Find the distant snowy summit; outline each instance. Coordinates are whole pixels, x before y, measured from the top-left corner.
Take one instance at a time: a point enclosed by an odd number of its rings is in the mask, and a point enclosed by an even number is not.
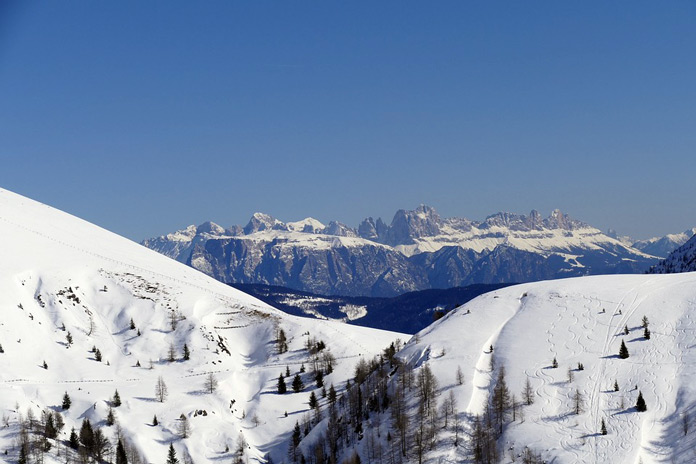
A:
[[[653,254],[649,243],[642,250],[555,209],[547,218],[535,210],[527,215],[500,212],[478,222],[463,218],[442,218],[433,207],[422,205],[414,210],[398,210],[389,225],[381,219],[366,218],[355,228],[332,220],[327,226],[312,217],[295,222],[284,222],[264,213],[255,213],[246,226],[223,227],[210,222],[144,241],[143,245],[193,267],[225,283],[256,283],[282,286],[321,294],[391,296],[406,292],[431,288],[445,288],[481,283],[524,282],[582,275],[643,272],[667,254]],[[665,240],[659,246],[670,248]]]
[[[661,261],[649,270],[650,273],[658,274],[692,272],[696,271],[696,236],[692,236],[685,244],[675,250],[665,259]]]

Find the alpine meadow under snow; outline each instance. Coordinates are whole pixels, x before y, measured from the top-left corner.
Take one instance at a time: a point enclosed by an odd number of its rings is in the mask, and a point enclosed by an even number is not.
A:
[[[401,346],[399,334],[326,321],[290,316],[184,265],[74,217],[5,190],[0,190],[0,237],[5,246],[0,266],[0,398],[0,451],[7,462],[64,462],[95,460],[98,446],[76,439],[77,451],[69,447],[72,427],[78,433],[89,419],[107,462],[116,461],[119,440],[127,447],[128,462],[165,463],[171,446],[181,462],[372,462],[381,464],[427,462],[687,463],[696,461],[696,356],[693,352],[696,323],[696,274],[594,276],[516,285],[487,293],[452,311]],[[642,396],[647,410],[635,407]]]

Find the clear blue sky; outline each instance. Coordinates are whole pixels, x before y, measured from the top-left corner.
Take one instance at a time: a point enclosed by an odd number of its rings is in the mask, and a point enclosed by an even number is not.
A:
[[[356,225],[365,215],[390,219],[396,210],[429,203],[443,215],[479,219],[498,211],[549,213],[555,207],[601,228],[611,227],[639,238],[679,231],[696,225],[696,204],[693,200],[696,169],[696,3],[690,1],[544,2],[371,2],[4,1],[0,10],[0,185],[74,214],[136,240],[172,231],[188,224],[212,220],[226,226],[245,223],[254,211],[264,211],[287,221],[309,216]]]

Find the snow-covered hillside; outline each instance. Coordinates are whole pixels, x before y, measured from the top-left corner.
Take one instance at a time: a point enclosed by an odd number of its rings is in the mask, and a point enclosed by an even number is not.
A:
[[[696,271],[696,235],[683,245],[675,250],[665,259],[661,261],[650,269],[649,272],[657,274],[670,273],[691,272]]]
[[[645,240],[640,240],[633,243],[632,246],[637,249],[649,254],[663,258],[665,258],[672,252],[687,242],[696,232],[696,228],[691,228],[681,233],[673,234],[669,234],[662,237],[656,237]]]
[[[3,459],[13,463],[20,458],[20,440],[28,417],[35,418],[28,441],[39,441],[41,412],[60,413],[65,425],[45,456],[46,462],[65,462],[66,442],[73,426],[78,432],[85,418],[102,431],[114,449],[118,434],[138,450],[143,462],[164,462],[171,443],[182,461],[206,462],[239,458],[238,444],[247,442],[242,459],[259,463],[270,457],[279,463],[286,455],[287,441],[296,420],[308,411],[307,401],[313,388],[312,359],[332,366],[324,381],[339,388],[361,356],[372,356],[393,341],[399,334],[289,316],[195,270],[77,218],[5,190],[0,190],[0,240],[4,245],[0,261],[0,411],[4,423],[0,431],[0,450],[8,450]],[[288,393],[277,394],[278,377],[289,370]],[[295,394],[289,386],[297,373],[306,386]],[[287,349],[277,349],[280,329],[287,339]],[[166,384],[167,395],[155,394],[159,378]],[[72,399],[69,409],[61,407],[65,393]],[[109,426],[107,420],[111,407],[117,424]],[[117,390],[122,404],[116,407],[112,398]],[[323,341],[326,347],[317,353],[318,341]],[[31,453],[41,454],[37,443]]]
[[[483,415],[502,367],[509,392],[521,403],[516,408],[514,421],[512,408],[506,409],[502,436],[497,440],[502,463],[522,455],[527,447],[547,462],[566,463],[696,463],[696,358],[693,345],[696,339],[696,273],[669,275],[597,276],[521,285],[498,290],[482,296],[459,308],[417,335],[398,356],[421,369],[427,364],[438,380],[441,402],[452,395],[459,407],[464,435],[472,431],[475,415]],[[441,431],[435,449],[427,454],[429,462],[465,462],[473,457],[472,441],[453,447],[454,433],[451,426]],[[645,398],[647,412],[637,412],[635,406],[639,392]],[[523,391],[529,379],[533,404],[525,405]],[[623,360],[618,356],[622,341],[627,345],[629,357]],[[643,317],[647,318],[650,338],[644,339]],[[463,371],[463,386],[456,381],[456,369]],[[601,435],[601,421],[606,423],[607,435]],[[576,398],[581,404],[576,414]],[[552,366],[555,357],[559,367]]]

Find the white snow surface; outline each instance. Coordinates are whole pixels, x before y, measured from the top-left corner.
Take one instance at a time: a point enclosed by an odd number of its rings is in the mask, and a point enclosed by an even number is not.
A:
[[[414,337],[399,355],[416,366],[428,362],[439,381],[442,396],[453,390],[467,430],[474,414],[481,414],[493,380],[501,366],[505,366],[508,388],[520,399],[525,382],[528,377],[535,392],[533,405],[521,407],[524,418],[508,425],[500,441],[505,457],[501,462],[510,462],[510,453],[518,455],[526,445],[542,454],[547,463],[694,463],[696,457],[696,273],[664,275],[596,276],[534,283],[505,288],[481,296],[452,312]],[[436,450],[428,454],[428,462],[466,462],[466,447],[453,448],[451,432],[446,432]],[[574,414],[572,397],[576,389],[582,394],[586,406],[581,414]],[[639,414],[634,408],[639,390],[644,395],[648,410]],[[648,317],[651,339],[643,339],[642,316]],[[630,352],[628,360],[617,357],[622,339]],[[462,369],[466,382],[460,386],[454,381],[457,367]],[[684,415],[692,425],[685,436],[682,428]],[[601,419],[606,421],[608,435],[599,435]],[[559,368],[551,368],[553,357],[558,359]],[[573,382],[568,381],[568,368],[573,369]],[[494,371],[490,367],[491,356],[495,356]],[[620,388],[617,393],[613,388],[615,379]],[[576,370],[579,362],[585,370]]]
[[[293,376],[310,357],[303,348],[307,333],[325,342],[336,358],[334,372],[323,379],[339,387],[352,373],[359,356],[371,357],[401,335],[334,322],[292,317],[174,260],[68,214],[0,188],[0,241],[3,245],[0,266],[0,342],[4,351],[0,356],[0,415],[7,417],[10,426],[0,429],[0,450],[10,450],[7,459],[17,459],[17,449],[13,445],[18,429],[18,417],[30,408],[35,416],[50,407],[63,413],[66,424],[58,439],[66,440],[72,427],[78,430],[84,417],[102,427],[109,439],[114,440],[115,426],[104,426],[110,399],[117,389],[124,404],[113,410],[124,433],[140,450],[148,462],[165,462],[168,445],[173,443],[180,459],[188,454],[195,462],[230,461],[241,433],[248,442],[247,460],[262,463],[267,455],[278,463],[286,457],[287,440],[297,419],[309,409],[307,403],[313,381],[305,374],[306,389],[299,393],[275,394],[278,376],[288,365]],[[283,328],[290,342],[287,353],[277,354],[274,341],[277,328]],[[155,383],[161,375],[170,393],[162,404],[155,399]],[[176,433],[180,415],[189,418],[191,437],[181,440]],[[213,394],[204,391],[204,379],[210,372],[215,375],[220,385]],[[73,399],[71,409],[60,411],[64,391]],[[184,343],[191,349],[191,360],[180,360]],[[169,346],[175,347],[177,361],[167,362]],[[179,317],[175,331],[169,326],[172,310]],[[104,359],[98,363],[90,348],[98,347]],[[65,336],[69,331],[75,343],[68,347]],[[128,327],[131,317],[142,335]],[[48,454],[45,462],[59,462],[55,456]],[[159,420],[159,426],[151,426],[154,414]],[[207,416],[194,414],[205,409]]]

